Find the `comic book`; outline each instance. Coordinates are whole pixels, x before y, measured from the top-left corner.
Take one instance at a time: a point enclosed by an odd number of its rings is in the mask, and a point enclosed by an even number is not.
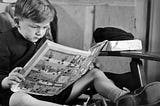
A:
[[[56,95],[63,91],[66,88],[84,75],[88,70],[90,66],[90,65],[99,54],[103,47],[107,44],[107,40],[96,44],[87,51],[82,50],[58,44],[51,41],[47,40],[40,48],[35,54],[28,62],[23,68],[23,70],[19,72],[25,77],[25,80],[14,86],[10,89],[14,92],[21,91],[28,93],[37,95],[50,96]]]

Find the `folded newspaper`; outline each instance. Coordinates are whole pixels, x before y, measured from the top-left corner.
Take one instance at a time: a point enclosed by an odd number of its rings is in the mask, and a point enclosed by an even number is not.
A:
[[[9,3],[13,3],[17,1],[18,0],[2,0],[2,2]]]
[[[107,46],[106,44],[102,51],[117,51],[132,50],[142,50],[142,44],[141,40],[137,39],[132,39],[134,40],[126,40],[112,41],[108,41],[108,42]]]
[[[35,54],[28,62],[24,67],[24,68],[25,69],[20,72],[25,78],[25,80],[14,86],[10,89],[14,92],[21,91],[26,92],[31,94],[47,96],[51,96],[59,94],[61,92],[70,85],[82,76],[87,72],[91,64],[99,54],[99,53],[102,49],[107,43],[107,41],[105,41],[98,43],[92,47],[87,51],[77,49],[61,45],[48,40],[47,40]]]

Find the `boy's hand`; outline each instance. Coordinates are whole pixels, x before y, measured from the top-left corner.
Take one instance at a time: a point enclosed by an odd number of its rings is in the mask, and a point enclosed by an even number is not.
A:
[[[20,82],[25,80],[25,78],[19,73],[18,73],[21,69],[22,71],[22,67],[16,67],[16,68],[11,71],[13,72],[10,72],[10,73],[7,78],[6,76],[2,81],[2,87],[5,88],[11,88],[12,85],[16,85],[17,83],[21,83]]]
[[[103,66],[102,65],[97,59],[96,60],[92,62],[89,68],[89,70],[92,70],[93,68],[97,68],[101,70]]]

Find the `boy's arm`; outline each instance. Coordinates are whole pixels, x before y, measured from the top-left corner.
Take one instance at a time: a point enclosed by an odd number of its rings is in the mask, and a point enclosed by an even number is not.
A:
[[[8,48],[5,40],[4,37],[1,36],[4,36],[0,34],[0,92],[3,92],[4,88],[3,90],[2,84],[2,80],[9,75],[9,65],[10,63],[9,61],[10,57],[9,59],[10,55],[9,50]]]

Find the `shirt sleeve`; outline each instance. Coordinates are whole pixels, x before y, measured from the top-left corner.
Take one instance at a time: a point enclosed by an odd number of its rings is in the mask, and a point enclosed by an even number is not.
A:
[[[5,91],[4,90],[1,83],[2,83],[2,80],[6,77],[7,77],[10,72],[9,68],[10,64],[10,53],[8,48],[7,41],[6,42],[5,37],[1,37],[3,35],[0,35],[0,93],[1,92]]]

